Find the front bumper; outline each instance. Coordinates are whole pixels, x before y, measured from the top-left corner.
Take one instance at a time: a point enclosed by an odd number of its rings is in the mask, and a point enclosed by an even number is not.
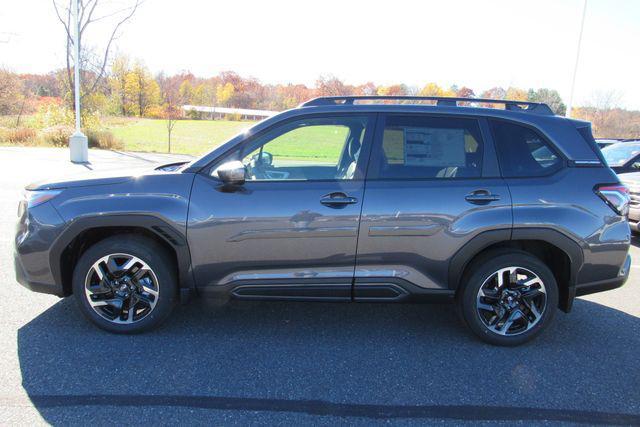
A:
[[[55,280],[50,266],[50,253],[51,247],[65,225],[63,221],[51,204],[47,202],[22,212],[17,225],[14,246],[14,264],[16,280],[23,286],[32,291],[51,294],[59,296],[64,296],[62,284]]]
[[[64,293],[62,287],[54,283],[41,283],[33,281],[29,279],[24,267],[17,252],[14,252],[14,264],[16,280],[19,284],[32,291],[35,292],[50,294],[63,297]]]

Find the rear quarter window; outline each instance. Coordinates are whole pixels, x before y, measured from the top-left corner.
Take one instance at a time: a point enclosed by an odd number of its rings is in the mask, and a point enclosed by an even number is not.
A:
[[[557,152],[545,138],[533,129],[510,122],[490,120],[490,124],[495,143],[501,170],[503,177],[532,177],[549,175],[562,168],[563,160]]]

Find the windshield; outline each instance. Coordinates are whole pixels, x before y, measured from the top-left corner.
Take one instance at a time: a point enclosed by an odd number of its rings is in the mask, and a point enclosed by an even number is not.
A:
[[[640,144],[619,143],[605,147],[601,150],[604,157],[609,166],[619,166],[623,165],[636,155],[640,153]]]

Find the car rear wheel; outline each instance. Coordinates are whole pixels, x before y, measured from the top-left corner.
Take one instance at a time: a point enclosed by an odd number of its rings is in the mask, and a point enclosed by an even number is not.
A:
[[[511,346],[522,344],[532,339],[542,331],[553,319],[558,302],[558,292],[555,277],[549,268],[539,259],[525,252],[513,251],[509,253],[494,253],[473,264],[465,276],[464,287],[458,301],[463,319],[474,333],[483,340],[494,345]]]
[[[120,333],[134,333],[146,331],[157,326],[168,317],[174,305],[176,292],[176,277],[174,265],[164,248],[151,239],[134,235],[116,235],[94,244],[81,256],[74,270],[73,279],[73,291],[80,310],[96,325],[111,332]]]

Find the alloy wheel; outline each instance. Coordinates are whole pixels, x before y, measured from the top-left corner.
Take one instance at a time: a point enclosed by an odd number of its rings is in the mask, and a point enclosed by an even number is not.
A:
[[[89,270],[85,279],[85,294],[89,304],[95,312],[108,321],[121,324],[129,324],[137,322],[148,316],[156,306],[159,295],[158,279],[153,271],[146,263],[136,256],[122,253],[117,253],[105,256],[96,261]]]
[[[490,275],[483,283],[478,292],[476,300],[476,310],[481,320],[490,331],[499,335],[508,336],[518,335],[526,332],[533,328],[540,320],[546,308],[547,297],[545,285],[538,275],[523,267],[513,266],[502,268]]]

